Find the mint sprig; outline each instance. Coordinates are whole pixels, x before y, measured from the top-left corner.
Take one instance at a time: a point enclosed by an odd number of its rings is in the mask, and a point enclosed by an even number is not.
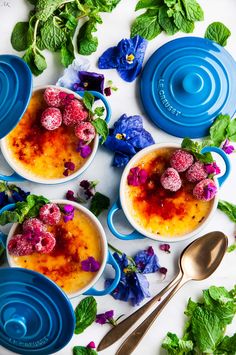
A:
[[[181,146],[184,149],[192,153],[196,158],[198,160],[206,164],[209,164],[213,162],[214,161],[211,153],[210,152],[204,153],[202,154],[201,152],[203,148],[207,145],[211,145],[211,142],[206,140],[207,141],[200,142],[194,141],[186,137],[186,138],[183,139]]]
[[[84,330],[88,327],[95,321],[97,312],[97,303],[94,297],[93,296],[89,296],[89,297],[84,298],[78,305],[75,310],[75,313],[76,321],[74,333],[76,334],[80,334],[84,332]]]
[[[227,45],[227,41],[231,34],[230,30],[222,23],[220,22],[213,22],[208,26],[205,34],[205,38],[207,38],[213,41],[214,41],[222,46],[226,46]]]

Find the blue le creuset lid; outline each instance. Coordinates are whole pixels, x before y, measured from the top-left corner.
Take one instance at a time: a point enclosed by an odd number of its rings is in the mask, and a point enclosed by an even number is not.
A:
[[[20,58],[14,55],[0,55],[0,140],[4,137],[15,127],[22,117],[29,103],[32,91],[32,75],[30,70],[27,64]]]
[[[71,303],[63,291],[54,283],[45,276],[33,271],[20,268],[0,268],[0,345],[16,353],[32,355],[32,354],[43,355],[51,354],[63,348],[70,340],[74,332],[75,322],[74,312]]]
[[[216,43],[207,39],[196,37],[185,37],[170,41],[155,51],[146,64],[141,76],[140,87],[141,99],[145,110],[148,115],[156,125],[166,132],[175,136],[182,137],[198,138],[205,136],[209,133],[209,128],[214,120],[220,113],[224,114],[228,114],[232,117],[236,111],[236,63],[230,54],[222,47]]]

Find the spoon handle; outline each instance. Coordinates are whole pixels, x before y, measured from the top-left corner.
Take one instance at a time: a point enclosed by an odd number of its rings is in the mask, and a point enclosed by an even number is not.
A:
[[[181,278],[181,279],[177,284],[175,287],[168,295],[156,308],[136,329],[132,332],[122,344],[118,350],[115,355],[130,355],[134,350],[144,336],[155,320],[160,313],[170,300],[175,294],[188,280],[184,279],[186,278]]]
[[[146,313],[152,306],[155,303],[160,300],[163,295],[171,288],[174,286],[181,280],[182,276],[182,271],[179,271],[178,275],[159,293],[155,296],[149,301],[132,314],[110,330],[104,337],[99,344],[97,349],[98,351],[102,351],[103,350],[111,345],[119,339],[138,321],[142,315]]]

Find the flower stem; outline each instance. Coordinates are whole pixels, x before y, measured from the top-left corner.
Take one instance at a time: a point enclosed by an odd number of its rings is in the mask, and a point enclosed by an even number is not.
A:
[[[123,252],[113,246],[109,243],[108,244],[109,248],[113,250],[113,251],[118,253],[119,255],[123,255]],[[129,256],[126,255],[127,259],[132,263],[135,265],[135,262],[133,258]]]

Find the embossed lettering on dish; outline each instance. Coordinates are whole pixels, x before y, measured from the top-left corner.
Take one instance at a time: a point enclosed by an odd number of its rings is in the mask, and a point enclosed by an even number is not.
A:
[[[19,346],[27,348],[35,348],[46,344],[47,342],[48,344],[48,339],[49,338],[45,337],[39,340],[30,342],[26,342],[18,340],[11,338],[9,338],[9,342],[17,346]]]
[[[160,99],[160,100],[164,107],[174,115],[177,116],[182,113],[176,109],[170,104],[165,95],[164,84],[164,79],[159,79],[158,86],[158,92]]]

